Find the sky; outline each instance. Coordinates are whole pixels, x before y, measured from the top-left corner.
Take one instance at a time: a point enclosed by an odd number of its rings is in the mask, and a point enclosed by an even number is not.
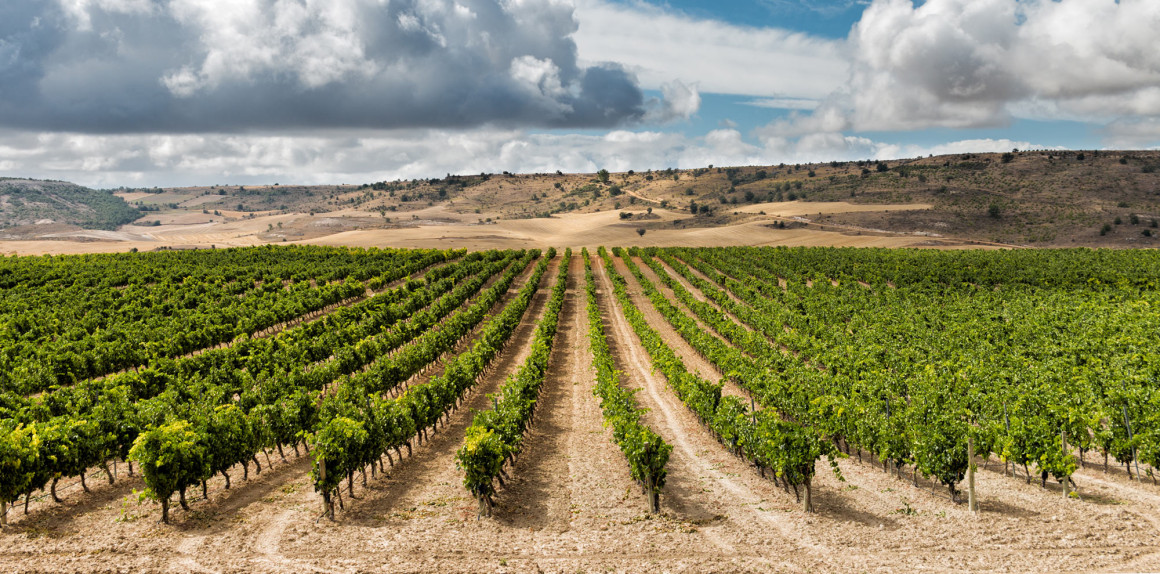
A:
[[[61,179],[101,188],[264,183],[299,184],[354,183],[488,172],[587,172],[900,158],[936,154],[1048,148],[1133,149],[1160,148],[1160,55],[1154,33],[1160,28],[1160,1],[1150,0],[6,0],[0,6],[0,176]]]

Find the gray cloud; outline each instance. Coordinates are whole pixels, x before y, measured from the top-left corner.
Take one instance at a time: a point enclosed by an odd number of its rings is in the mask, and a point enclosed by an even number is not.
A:
[[[572,34],[578,29],[571,5],[550,0],[331,0],[322,3],[302,0],[7,0],[0,8],[0,126],[24,130],[100,133],[189,133],[341,128],[457,128],[473,126],[587,128],[611,127],[641,120],[653,108],[665,109],[665,102],[646,102],[633,76],[614,63],[580,67]]]

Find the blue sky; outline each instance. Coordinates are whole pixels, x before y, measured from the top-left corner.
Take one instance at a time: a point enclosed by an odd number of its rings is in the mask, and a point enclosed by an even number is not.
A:
[[[670,0],[650,3],[658,6],[685,13],[698,19],[715,19],[742,26],[781,28],[832,38],[845,38],[854,23],[858,21],[867,2],[852,0],[816,0],[812,1],[786,0],[713,1],[709,0]]]
[[[1160,2],[1149,0],[612,0],[208,0],[9,0],[0,5],[0,175],[64,179],[101,187],[241,183],[343,183],[441,176],[448,173],[626,170],[906,157],[1019,148],[1128,149],[1160,147],[1160,54],[1154,34],[1160,27]]]

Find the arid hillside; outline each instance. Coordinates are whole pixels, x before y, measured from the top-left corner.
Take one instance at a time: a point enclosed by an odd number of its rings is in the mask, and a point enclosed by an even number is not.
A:
[[[390,246],[525,247],[531,245],[592,246],[608,243],[651,245],[845,245],[849,246],[1154,247],[1160,239],[1160,174],[1160,152],[1081,152],[1033,151],[998,154],[965,154],[901,160],[694,169],[592,174],[485,174],[437,179],[307,187],[275,184],[267,186],[214,185],[206,187],[120,191],[116,195],[145,214],[136,222],[113,230],[91,230],[60,217],[6,229],[0,250],[7,253],[73,252],[247,245],[289,242]]]

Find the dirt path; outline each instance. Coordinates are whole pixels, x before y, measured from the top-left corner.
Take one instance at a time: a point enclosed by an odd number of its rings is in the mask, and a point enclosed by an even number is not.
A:
[[[666,272],[670,276],[682,286],[696,299],[710,305],[742,328],[753,333],[753,328],[728,311],[724,309],[717,303],[706,296],[702,290],[687,279],[666,262],[659,258],[654,258]],[[724,290],[736,303],[738,300],[733,295],[726,290]],[[696,271],[686,265],[695,275],[700,275]]]
[[[654,307],[635,278],[621,259],[613,257],[614,266],[625,280],[628,293],[633,302],[645,317],[649,325],[661,335],[690,371],[697,373],[708,380],[715,382],[724,380],[723,394],[741,397],[748,402],[748,395],[734,383],[724,378],[723,373],[714,365],[702,356],[690,345],[682,337]],[[667,297],[676,304],[669,289]],[[715,332],[702,325],[708,332],[717,336]]]
[[[526,437],[523,449],[508,485],[498,494],[497,503],[502,510],[495,519],[513,528],[546,529],[559,533],[570,531],[573,516],[592,504],[582,492],[575,492],[573,488],[575,456],[587,458],[589,454],[578,450],[573,430],[576,424],[576,391],[595,377],[585,363],[590,354],[587,343],[587,322],[581,306],[583,273],[582,261],[576,256],[569,263],[568,289],[560,314],[558,330],[549,361],[548,372],[540,396],[534,424]]]
[[[636,395],[642,405],[650,409],[645,418],[646,422],[674,447],[668,466],[668,480],[662,495],[662,509],[675,518],[699,525],[708,544],[713,544],[722,555],[731,557],[730,565],[739,569],[769,568],[800,570],[801,561],[794,564],[779,561],[767,562],[765,555],[781,556],[796,554],[812,543],[798,544],[791,527],[771,512],[782,496],[776,493],[771,482],[762,481],[750,489],[750,471],[745,463],[729,454],[709,434],[667,386],[662,375],[654,371],[650,360],[612,295],[612,283],[602,267],[597,274],[603,291],[602,300],[613,356],[626,375],[626,386],[643,390]],[[748,546],[748,540],[759,540],[766,548]],[[789,511],[789,500],[777,510]],[[781,535],[771,537],[769,525]]]

